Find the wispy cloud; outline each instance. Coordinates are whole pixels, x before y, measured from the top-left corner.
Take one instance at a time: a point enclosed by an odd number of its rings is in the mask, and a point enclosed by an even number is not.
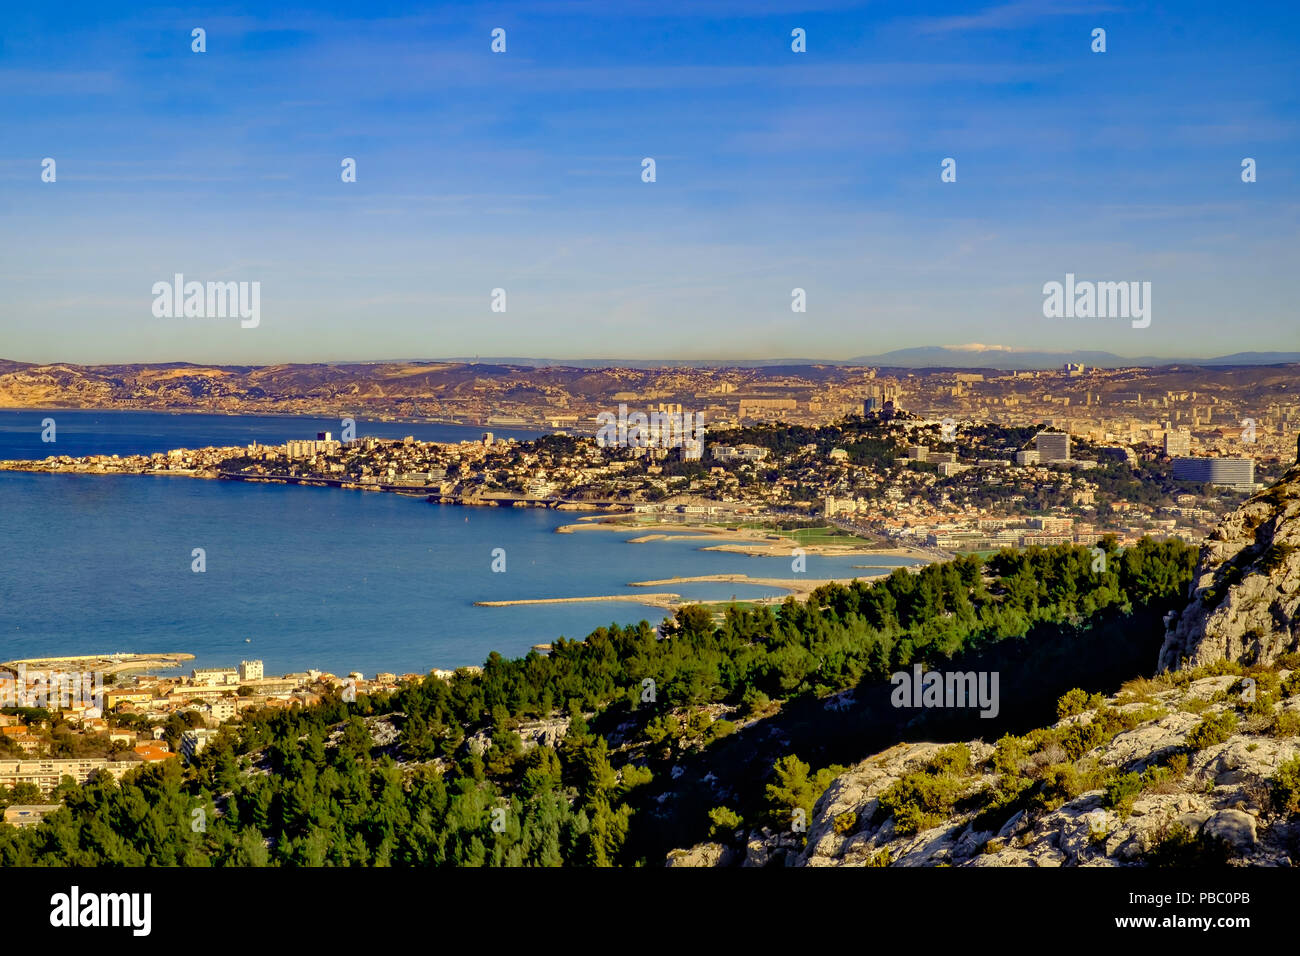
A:
[[[915,22],[919,33],[956,33],[978,31],[1015,29],[1044,19],[1112,12],[1122,8],[1103,3],[1081,2],[1051,2],[1047,0],[1021,0],[1014,2],[993,6],[973,14],[920,18]]]

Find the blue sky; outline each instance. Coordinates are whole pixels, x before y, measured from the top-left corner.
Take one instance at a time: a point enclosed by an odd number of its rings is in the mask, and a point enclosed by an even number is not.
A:
[[[178,360],[235,363],[487,355],[701,358],[848,357],[910,346],[985,343],[1033,349],[1103,349],[1125,355],[1217,355],[1241,350],[1300,349],[1296,236],[1300,222],[1300,14],[1293,3],[1006,2],[873,4],[768,0],[553,0],[536,3],[157,6],[85,3],[10,7],[0,37],[0,358],[81,363]],[[1152,282],[1152,324],[1142,330],[1121,319],[1044,319],[1042,286],[1070,272],[1082,279]],[[244,330],[236,319],[155,319],[151,286],[180,272],[189,280],[261,282],[261,325]],[[357,183],[340,182],[342,158],[357,159]],[[1242,157],[1258,161],[1258,182],[1241,182]],[[192,28],[207,30],[207,53],[190,52]],[[943,158],[957,159],[957,182],[939,181]],[[808,53],[791,52],[791,29],[806,30]],[[792,288],[806,289],[807,313],[790,311]],[[504,55],[489,50],[494,27],[508,31]],[[57,182],[41,182],[42,158],[57,160]],[[642,158],[656,159],[657,182],[641,182]],[[507,312],[490,311],[492,289],[506,289]],[[1095,27],[1106,29],[1107,52],[1090,51]]]

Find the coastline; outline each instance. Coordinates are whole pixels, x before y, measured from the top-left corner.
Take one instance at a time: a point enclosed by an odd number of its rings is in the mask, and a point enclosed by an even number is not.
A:
[[[235,481],[256,484],[273,484],[385,493],[423,499],[432,504],[467,507],[518,508],[543,508],[561,511],[597,511],[606,515],[623,514],[632,505],[615,502],[595,502],[557,498],[533,499],[507,495],[493,496],[467,496],[443,495],[430,485],[363,484],[352,480],[310,475],[246,475],[210,469],[151,469],[117,470],[100,467],[69,467],[50,469],[43,460],[7,459],[0,461],[0,472],[11,472],[65,476],[152,477],[179,477],[203,480]]]
[[[705,546],[699,550],[728,552],[760,557],[791,557],[796,549],[811,555],[835,556],[854,555],[900,557],[927,563],[937,560],[936,556],[920,549],[908,547],[881,547],[863,539],[845,535],[845,544],[800,544],[790,537],[770,531],[751,529],[733,529],[715,524],[676,526],[644,523],[620,518],[609,519],[592,516],[576,523],[558,526],[554,532],[567,534],[595,530],[623,532],[645,530],[646,534],[626,540],[631,545],[670,539],[719,542]],[[869,568],[875,565],[862,565],[857,567]]]
[[[355,417],[355,412],[339,413],[333,410],[319,409],[288,412],[269,410],[235,410],[198,408],[190,406],[174,407],[124,407],[112,405],[48,405],[44,404],[26,405],[0,405],[0,412],[25,412],[29,413],[81,411],[85,412],[138,413],[182,416],[187,415],[238,418],[297,418],[315,420],[340,418],[350,414]],[[513,432],[539,432],[549,435],[554,430],[548,425],[495,425],[478,422],[424,417],[387,417],[370,415],[365,420],[387,425],[435,425],[490,430],[506,435]]]
[[[640,605],[646,618],[655,621],[654,609],[668,616],[691,604],[718,610],[733,604],[748,607],[778,606],[788,598],[805,599],[816,589],[831,583],[848,584],[857,580],[874,580],[896,567],[915,567],[937,560],[934,555],[910,548],[882,547],[869,539],[831,533],[823,526],[804,533],[813,540],[802,545],[791,533],[752,527],[729,527],[715,519],[701,524],[669,523],[631,510],[639,501],[569,501],[560,498],[526,499],[510,495],[465,497],[436,494],[430,486],[360,484],[352,480],[316,474],[299,475],[249,474],[222,471],[214,458],[195,455],[184,462],[191,467],[150,468],[142,455],[133,455],[129,465],[102,454],[94,458],[7,459],[0,462],[0,469],[34,474],[92,476],[173,476],[177,477],[385,492],[407,498],[425,497],[427,502],[475,507],[535,507],[592,512],[587,515],[552,520],[574,522],[550,528],[555,534],[595,529],[631,534],[626,543],[645,543],[685,538],[691,552],[712,551],[758,557],[790,558],[796,554],[862,558],[852,571],[839,564],[829,570],[832,576],[812,578],[796,573],[780,577],[754,577],[741,573],[711,573],[626,582],[619,580],[598,587],[602,590],[627,589],[620,593],[472,601],[474,607],[502,607],[591,604]],[[728,582],[763,590],[755,597],[684,598],[669,585]],[[665,561],[648,561],[662,572],[695,567],[707,572],[718,565],[712,561],[686,564],[669,550]],[[746,506],[696,497],[687,503],[721,508]],[[875,558],[903,558],[906,564],[873,564]],[[695,592],[714,595],[743,589],[708,588]],[[741,514],[733,519],[759,525],[763,519]],[[228,446],[218,444],[195,450],[224,453]],[[632,562],[646,572],[640,554]],[[644,614],[638,609],[627,616],[640,620]],[[662,584],[663,591],[647,591]]]

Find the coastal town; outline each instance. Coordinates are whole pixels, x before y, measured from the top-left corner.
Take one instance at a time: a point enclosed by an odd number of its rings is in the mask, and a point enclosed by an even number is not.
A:
[[[1147,534],[1198,542],[1224,512],[1291,461],[1300,422],[1300,403],[1270,399],[1254,410],[1246,402],[1192,389],[1140,393],[1114,390],[1136,375],[1069,365],[1059,371],[886,376],[865,369],[854,384],[838,383],[820,400],[754,398],[724,405],[649,400],[653,394],[614,393],[617,405],[588,407],[565,428],[528,441],[483,432],[481,440],[447,443],[357,435],[356,418],[341,418],[337,429],[271,444],[169,450],[146,455],[51,456],[39,461],[0,461],[0,469],[70,473],[164,475],[324,486],[425,496],[430,502],[468,506],[537,507],[604,513],[630,523],[686,524],[713,528],[776,527],[792,522],[866,539],[878,546],[927,548],[941,553],[1063,543],[1091,544],[1110,534],[1125,544]]]
[[[842,364],[788,364],[772,367],[689,367],[681,364],[643,367],[529,366],[487,362],[426,362],[228,367],[186,364],[87,366],[0,361],[0,407],[37,409],[88,408],[246,415],[291,415],[329,420],[446,423],[493,429],[521,428],[594,434],[598,416],[624,405],[648,411],[659,405],[680,405],[714,430],[766,421],[818,427],[862,410],[892,404],[921,416],[1025,426],[1043,423],[1082,436],[1130,443],[1159,441],[1167,429],[1184,430],[1208,453],[1251,421],[1265,455],[1270,438],[1300,427],[1300,405],[1293,366],[1099,366],[1071,362],[1023,369],[918,367]],[[1015,352],[959,350],[959,354],[1000,359]],[[940,355],[925,365],[940,365]]]
[[[265,482],[417,496],[437,506],[540,507],[583,513],[557,532],[638,529],[640,542],[689,533],[714,550],[795,558],[788,580],[726,575],[629,582],[643,589],[722,579],[774,585],[800,599],[824,582],[796,573],[799,555],[893,552],[921,565],[959,553],[1054,545],[1096,545],[1108,537],[1122,548],[1145,537],[1198,543],[1231,510],[1294,460],[1300,404],[1272,401],[1252,416],[1196,390],[1139,395],[1091,390],[1116,375],[1070,366],[1057,372],[1012,373],[991,382],[978,373],[892,377],[864,371],[855,384],[837,384],[824,400],[761,397],[726,405],[656,400],[645,394],[615,392],[616,404],[592,407],[535,440],[500,436],[486,429],[477,441],[439,442],[358,434],[356,418],[341,416],[337,428],[269,444],[174,449],[149,454],[66,456],[0,462],[0,470]],[[226,725],[251,709],[308,707],[327,697],[390,692],[425,675],[300,672],[267,677],[259,659],[191,670],[187,677],[159,673],[182,664],[189,655],[119,656],[6,663],[0,669],[0,787],[11,788],[6,821],[31,826],[66,779],[83,784],[101,772],[117,777],[143,763],[192,760]],[[676,593],[644,591],[634,595],[477,602],[486,605],[627,599],[673,612],[683,605]],[[57,692],[67,674],[97,675],[95,693],[62,696]]]
[[[0,802],[5,803],[4,822],[20,826],[37,825],[44,809],[54,810],[59,805],[42,803],[69,780],[83,785],[102,773],[118,779],[133,768],[165,761],[191,762],[227,724],[251,709],[281,710],[315,705],[330,695],[348,702],[425,679],[425,674],[378,673],[369,678],[356,672],[341,676],[314,670],[266,676],[261,660],[242,660],[237,665],[192,668],[188,675],[159,674],[158,670],[183,664],[192,654],[117,654],[0,662],[0,789]],[[450,680],[454,671],[434,670],[436,676]],[[463,669],[468,674],[482,670],[472,665]]]

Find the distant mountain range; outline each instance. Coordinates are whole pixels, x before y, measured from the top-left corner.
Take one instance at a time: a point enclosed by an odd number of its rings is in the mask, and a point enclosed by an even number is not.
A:
[[[1195,366],[1201,367],[1274,365],[1300,363],[1300,352],[1243,352],[1208,358],[1125,357],[1102,351],[1073,351],[1061,352],[1018,350],[1001,346],[930,346],[895,350],[881,354],[859,356],[847,359],[802,358],[754,359],[640,359],[618,358],[556,359],[524,357],[452,357],[442,361],[465,363],[481,363],[531,367],[626,368],[681,367],[714,368],[721,367],[758,368],[826,365],[837,366],[869,366],[891,368],[980,368],[1002,370],[1024,370],[1057,368],[1069,363],[1109,369],[1136,367]]]

